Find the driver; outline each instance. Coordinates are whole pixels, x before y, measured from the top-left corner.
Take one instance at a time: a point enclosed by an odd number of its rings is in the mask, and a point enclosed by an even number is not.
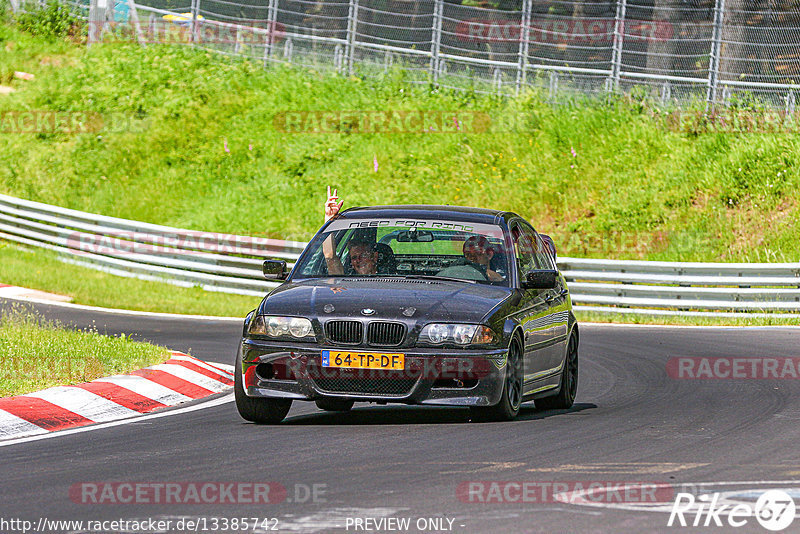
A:
[[[495,253],[493,248],[486,237],[480,236],[472,236],[465,240],[463,247],[463,253],[465,258],[471,263],[479,266],[481,271],[484,272],[489,281],[500,281],[504,280],[503,276],[488,267]]]

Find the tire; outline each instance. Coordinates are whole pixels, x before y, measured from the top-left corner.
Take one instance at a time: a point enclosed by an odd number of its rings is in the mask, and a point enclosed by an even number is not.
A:
[[[245,420],[260,424],[276,424],[281,422],[285,417],[291,408],[292,400],[279,398],[266,398],[250,397],[245,394],[242,381],[242,371],[241,351],[239,351],[236,358],[235,369],[234,390],[236,406],[241,417]]]
[[[487,407],[471,407],[474,421],[509,421],[515,419],[519,412],[522,399],[522,381],[524,370],[522,343],[516,335],[510,343],[506,368],[506,378],[500,400],[496,405]]]
[[[317,407],[322,410],[333,412],[347,412],[351,410],[354,404],[353,400],[333,398],[322,398],[315,401]]]
[[[559,393],[553,396],[542,398],[535,401],[536,408],[545,410],[554,409],[567,409],[571,408],[574,402],[577,390],[578,380],[578,339],[577,335],[573,333],[570,338],[568,345],[565,361],[560,380],[560,388]]]

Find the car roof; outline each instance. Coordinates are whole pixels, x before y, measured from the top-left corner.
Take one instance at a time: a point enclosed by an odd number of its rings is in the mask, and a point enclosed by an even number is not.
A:
[[[440,205],[387,205],[388,206],[353,207],[341,212],[338,217],[348,219],[382,217],[392,218],[415,217],[452,220],[470,222],[479,222],[491,224],[498,224],[503,219],[507,220],[517,215],[510,212],[482,208]]]

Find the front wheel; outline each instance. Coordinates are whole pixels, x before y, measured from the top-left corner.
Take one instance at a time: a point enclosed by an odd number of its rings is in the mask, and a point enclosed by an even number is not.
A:
[[[522,344],[518,337],[514,337],[509,347],[506,368],[506,378],[500,401],[496,405],[487,407],[470,407],[475,421],[506,421],[513,420],[518,415],[522,399],[522,385],[523,369]]]
[[[578,339],[576,334],[573,334],[570,339],[560,380],[560,391],[556,395],[536,400],[535,404],[538,409],[567,409],[571,408],[574,402],[577,390],[578,380]]]
[[[234,389],[236,406],[240,416],[246,420],[260,424],[277,424],[283,420],[291,408],[292,400],[279,398],[266,398],[250,397],[245,394],[242,378],[242,371],[241,350],[237,354],[235,366]]]

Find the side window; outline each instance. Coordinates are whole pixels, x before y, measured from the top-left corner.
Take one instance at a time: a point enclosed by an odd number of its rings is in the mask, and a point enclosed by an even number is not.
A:
[[[535,249],[537,262],[539,266],[538,269],[551,270],[555,269],[548,247],[540,236],[536,233],[536,244]]]
[[[537,269],[534,256],[534,244],[531,239],[531,236],[525,233],[519,224],[514,224],[511,230],[518,271],[520,278],[524,276],[527,271]]]
[[[533,268],[540,270],[551,270],[555,268],[548,250],[548,248],[541,237],[532,228],[524,224],[520,224],[523,234],[527,235],[532,244],[535,267]]]

